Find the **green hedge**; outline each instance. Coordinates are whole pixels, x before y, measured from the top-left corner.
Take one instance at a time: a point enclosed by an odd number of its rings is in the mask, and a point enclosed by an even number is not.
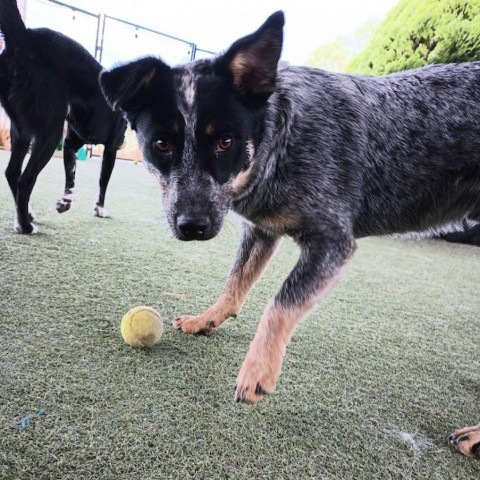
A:
[[[376,30],[370,43],[350,64],[347,71],[370,74],[384,74],[417,67],[427,64],[480,60],[480,0],[402,0],[389,14],[386,19]]]

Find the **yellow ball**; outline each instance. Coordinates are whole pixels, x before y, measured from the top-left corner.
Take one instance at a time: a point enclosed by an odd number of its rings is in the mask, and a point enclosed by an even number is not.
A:
[[[160,340],[163,333],[163,324],[159,313],[153,308],[145,306],[139,306],[131,309],[122,317],[120,329],[122,336],[126,343],[134,347],[151,347]]]

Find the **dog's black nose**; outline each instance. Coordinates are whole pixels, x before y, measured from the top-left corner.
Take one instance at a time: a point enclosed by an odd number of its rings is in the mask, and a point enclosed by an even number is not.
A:
[[[205,237],[210,226],[210,221],[208,217],[204,216],[196,216],[180,215],[177,219],[177,227],[183,238],[181,239],[190,240],[196,240],[201,239]]]

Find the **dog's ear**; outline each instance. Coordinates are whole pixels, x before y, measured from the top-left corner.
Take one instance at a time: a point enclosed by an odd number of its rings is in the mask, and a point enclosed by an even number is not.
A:
[[[270,16],[260,28],[252,34],[237,40],[215,63],[216,70],[220,73],[227,71],[232,75],[234,87],[243,94],[260,94],[267,97],[275,90],[277,67],[282,48],[283,37],[284,15],[282,11],[278,11]]]
[[[105,70],[100,73],[99,81],[105,97],[113,110],[121,110],[129,114],[133,110],[141,107],[146,93],[154,82],[160,77],[170,72],[170,67],[155,57],[146,57],[115,68],[109,71]]]

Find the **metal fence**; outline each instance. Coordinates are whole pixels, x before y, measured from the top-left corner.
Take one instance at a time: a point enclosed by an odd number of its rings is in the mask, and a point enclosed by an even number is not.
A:
[[[82,44],[104,67],[109,68],[115,63],[130,60],[147,55],[156,55],[169,64],[177,64],[196,59],[212,56],[214,52],[199,48],[196,44],[190,41],[118,18],[100,13],[95,13],[55,0],[28,0],[26,18],[26,23],[29,28],[47,27],[63,33]]]
[[[184,63],[193,59],[195,52],[195,44],[179,38],[153,30],[149,28],[139,26],[130,22],[117,18],[105,15],[103,19],[100,54],[98,59],[104,67],[109,68],[115,63],[133,59],[146,54],[154,54],[158,55],[166,62],[170,64]],[[121,43],[121,50],[118,48]]]
[[[85,47],[88,51],[98,59],[98,53],[101,22],[101,15],[90,12],[74,7],[70,7],[56,0],[28,0],[27,5],[25,23],[30,28],[46,27],[60,32],[75,40]]]

